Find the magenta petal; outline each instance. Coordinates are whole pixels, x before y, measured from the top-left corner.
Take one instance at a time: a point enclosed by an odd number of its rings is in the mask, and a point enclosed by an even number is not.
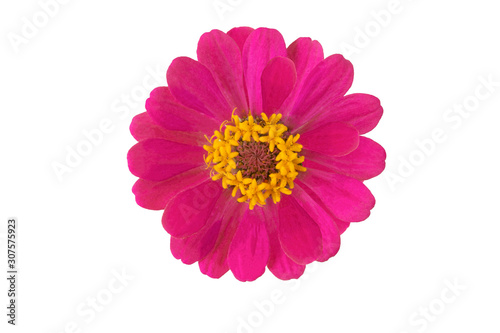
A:
[[[212,134],[214,130],[218,125],[213,118],[207,116],[207,115],[185,107],[177,102],[172,95],[168,87],[158,87],[153,90],[146,102],[146,109],[151,118],[157,123],[167,130],[182,131],[189,131],[202,132],[205,134]]]
[[[201,272],[213,278],[220,278],[230,269],[227,261],[227,257],[230,246],[237,229],[240,216],[244,213],[244,209],[248,209],[230,198],[225,212],[223,217],[222,224],[219,234],[219,236],[213,249],[206,257],[199,261],[199,267]]]
[[[130,149],[127,156],[129,168],[132,174],[144,179],[155,181],[159,181],[167,179],[188,170],[199,166],[203,164],[203,148],[194,146],[187,145],[161,139],[147,139],[136,144]]]
[[[244,74],[248,95],[250,111],[254,114],[260,114],[262,111],[262,96],[261,81],[262,73],[269,60],[278,56],[286,57],[286,46],[283,37],[277,30],[265,28],[259,28],[254,31],[248,36],[243,49],[242,57]]]
[[[378,98],[374,96],[366,94],[360,94],[358,93],[345,96],[339,103],[335,105],[329,114],[332,121],[348,122],[357,128],[360,134],[364,134],[375,128],[383,114],[383,109]]]
[[[288,257],[283,250],[279,241],[277,229],[277,225],[278,218],[276,206],[272,205],[263,210],[265,215],[269,237],[270,249],[269,259],[267,265],[272,274],[282,280],[297,279],[304,273],[305,265],[297,264]]]
[[[274,113],[278,113],[279,109],[292,90],[297,79],[294,62],[289,59],[284,57],[276,57],[269,61],[267,65],[263,70],[261,82],[262,86],[262,100],[263,112],[270,116]]]
[[[337,226],[338,230],[341,233],[339,234],[343,234],[345,231],[350,226],[350,222],[340,221],[342,220],[335,219],[335,222]]]
[[[258,278],[265,272],[265,268],[269,257],[269,241],[262,210],[259,206],[252,210],[247,209],[239,221],[237,230],[232,240],[228,254],[228,264],[232,272],[237,279],[241,281],[252,281]]]
[[[324,53],[321,45],[318,41],[314,41],[309,38],[301,37],[288,46],[287,51],[287,56],[294,62],[297,75],[297,83],[282,107],[283,116],[287,114],[293,106],[297,94],[301,89],[304,83],[305,79],[316,65],[324,59]]]
[[[206,66],[212,73],[214,78],[226,99],[232,108],[236,107],[240,112],[248,110],[243,79],[243,72],[241,58],[241,52],[236,43],[232,38],[221,31],[217,30],[213,30],[202,35],[199,41],[197,52],[199,62]]]
[[[271,240],[271,252],[269,258],[268,267],[272,274],[278,278],[282,280],[286,280],[295,279],[299,278],[304,272],[306,266],[298,264],[289,258],[282,249],[278,238],[276,234],[275,237]]]
[[[297,199],[297,201],[308,213],[312,217],[319,227],[322,235],[322,253],[316,260],[323,262],[336,255],[340,247],[340,235],[341,233],[335,220],[324,210],[322,206],[308,195],[304,189],[303,189],[297,184],[293,190],[293,194]]]
[[[305,157],[305,161],[303,165],[308,168],[315,168],[321,170],[335,172],[354,178],[361,180],[365,180],[370,179],[378,175],[384,170],[385,166],[386,153],[383,147],[371,139],[361,136],[359,139],[359,145],[355,150],[345,156],[337,157],[330,157],[323,154],[305,150],[301,151]]]
[[[180,57],[173,60],[167,72],[167,81],[171,92],[177,101],[188,107],[215,118],[219,121],[223,121],[230,118],[232,110],[219,88],[209,69],[199,62],[187,57]]]
[[[304,80],[314,67],[318,64],[324,59],[324,55],[322,47],[319,42],[307,37],[299,38],[289,45],[287,49],[287,56],[294,62],[297,71],[298,87],[301,88]]]
[[[369,190],[361,181],[348,177],[339,174],[326,172],[314,169],[308,169],[297,181],[299,185],[303,184],[316,194],[333,215],[343,221],[355,222],[364,221],[370,214],[370,210],[375,206],[375,199]]]
[[[289,115],[290,119],[294,124],[301,125],[306,123],[322,112],[327,112],[329,107],[333,101],[341,99],[351,86],[353,79],[353,65],[341,55],[336,54],[328,57],[320,62],[309,74],[305,80],[301,90],[298,95],[294,106]]]
[[[166,231],[172,236],[178,238],[183,238],[192,235],[201,229],[207,222],[215,206],[221,195],[223,189],[219,184],[211,180],[179,193],[168,202],[162,218],[162,224]]]
[[[141,179],[137,180],[132,189],[138,205],[144,208],[154,210],[159,210],[164,209],[168,201],[174,197],[178,193],[182,191],[198,185],[210,178],[209,172],[204,165],[182,173],[166,180],[160,182]]]
[[[166,132],[164,128],[155,123],[147,113],[148,112],[144,112],[137,115],[132,119],[130,127],[130,131],[133,137],[138,141],[139,141],[151,138],[161,138]]]
[[[201,132],[174,131],[168,130],[158,124],[149,116],[147,111],[133,117],[130,127],[130,131],[132,135],[136,140],[141,141],[154,138],[167,140],[178,143],[200,147],[206,142],[206,140]]]
[[[321,232],[318,226],[310,216],[297,202],[293,196],[282,195],[281,200],[277,206],[279,218],[278,227],[278,234],[280,242],[284,252],[295,262],[302,265],[310,263],[318,258],[322,252],[322,245]]]
[[[299,143],[303,145],[304,149],[322,153],[329,156],[344,156],[356,149],[359,143],[359,135],[357,130],[351,125],[345,123],[335,122],[331,122],[312,131],[306,132],[301,134]]]
[[[254,30],[253,28],[249,27],[236,27],[227,32],[227,36],[228,34],[237,44],[240,50],[241,53],[242,51],[245,43],[248,37]]]
[[[198,232],[186,238],[179,238],[171,237],[170,249],[174,257],[181,260],[184,263],[189,265],[204,258],[213,248],[218,237],[221,224],[221,219],[208,223]]]
[[[341,122],[345,122],[350,124],[357,128],[360,134],[364,134],[375,128],[383,114],[383,109],[378,98],[374,96],[366,94],[357,94],[348,95],[339,100],[334,100],[327,109],[328,111],[317,115],[315,119],[309,123],[301,127],[301,131],[309,131],[319,126],[324,122],[329,122],[334,121]]]

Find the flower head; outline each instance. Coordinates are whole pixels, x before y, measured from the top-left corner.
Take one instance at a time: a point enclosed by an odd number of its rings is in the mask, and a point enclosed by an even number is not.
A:
[[[298,278],[304,271],[306,265],[314,261],[326,261],[338,252],[341,235],[351,223],[365,220],[376,202],[363,182],[381,173],[385,166],[385,151],[380,145],[361,135],[370,131],[377,125],[383,111],[378,98],[365,94],[346,94],[353,80],[353,64],[337,54],[324,58],[321,44],[308,38],[299,38],[287,47],[280,33],[273,29],[232,28],[227,34],[216,29],[206,33],[200,39],[197,52],[198,60],[182,57],[174,59],[167,72],[168,87],[155,88],[146,102],[146,112],[138,115],[132,120],[131,131],[138,143],[129,150],[128,161],[131,172],[139,178],[133,188],[137,203],[144,208],[164,210],[162,221],[164,227],[171,236],[171,250],[174,256],[187,264],[198,262],[201,272],[217,279],[230,270],[241,282],[254,280],[263,274],[266,267],[280,279]]]

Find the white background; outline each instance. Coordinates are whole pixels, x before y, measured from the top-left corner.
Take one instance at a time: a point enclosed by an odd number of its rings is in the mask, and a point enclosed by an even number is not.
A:
[[[492,0],[458,1],[402,0],[382,27],[373,14],[392,8],[389,0],[363,1],[308,1],[220,0],[228,6],[223,13],[216,11],[213,0],[181,1],[69,0],[44,23],[39,1],[27,0],[0,4],[1,40],[0,201],[1,271],[6,271],[5,236],[7,218],[14,215],[19,221],[19,290],[18,327],[6,325],[7,283],[1,278],[1,332],[331,332],[355,333],[472,332],[499,332],[500,291],[498,199],[500,82],[499,9]],[[288,44],[304,35],[322,42],[325,54],[342,53],[354,63],[355,77],[351,92],[365,92],[379,97],[386,111],[377,129],[367,135],[383,145],[388,153],[386,172],[367,183],[378,201],[369,220],[351,226],[343,236],[340,253],[325,263],[310,266],[299,282],[277,280],[269,271],[253,283],[239,283],[230,272],[217,281],[201,274],[197,265],[187,266],[173,258],[169,250],[169,237],[161,225],[161,212],[144,210],[135,204],[131,188],[136,178],[127,170],[126,153],[135,142],[127,129],[133,116],[144,111],[143,80],[154,86],[165,84],[164,73],[175,56],[194,56],[200,34],[215,28],[225,31],[240,25],[278,28]],[[78,165],[58,179],[52,164],[65,162],[68,152],[86,139],[83,132],[94,130],[107,118],[113,127]],[[10,40],[14,34],[23,38],[23,27],[35,17],[40,28],[16,48]],[[428,144],[426,156],[415,142],[428,141],[436,130],[445,134],[440,143]],[[99,311],[91,310],[87,303],[95,296],[106,302]],[[123,271],[131,278],[124,287],[113,276]],[[472,111],[460,116],[452,110],[465,104]],[[151,70],[161,73],[161,84],[150,78]],[[488,91],[481,78],[498,82]],[[371,36],[364,40],[359,31],[368,29]],[[358,48],[353,55],[346,51],[346,45]],[[459,284],[459,290],[451,290],[449,284]],[[133,94],[130,107],[123,102]]]

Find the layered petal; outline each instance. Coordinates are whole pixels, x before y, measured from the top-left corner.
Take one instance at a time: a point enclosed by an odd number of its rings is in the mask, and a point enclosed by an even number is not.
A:
[[[357,130],[353,126],[346,123],[336,122],[331,122],[312,131],[309,131],[301,134],[300,139],[300,143],[303,145],[304,149],[321,153],[332,157],[339,156],[343,156],[348,154],[356,149],[359,143],[359,135]]]
[[[366,94],[357,93],[355,94],[348,95],[339,100],[333,100],[330,106],[327,107],[327,112],[319,113],[314,122],[310,122],[301,128],[302,131],[312,130],[316,127],[320,126],[324,122],[346,122],[356,127],[360,134],[364,134],[375,128],[383,114],[383,109],[378,98],[374,96]]]
[[[182,191],[198,185],[210,179],[209,171],[204,166],[200,166],[179,174],[164,181],[154,181],[142,179],[138,179],[132,188],[137,204],[142,207],[147,209],[156,210],[164,209],[168,201],[174,197],[178,193]]]
[[[277,226],[278,216],[277,210],[275,205],[269,205],[264,211],[269,238],[270,252],[267,266],[272,273],[278,278],[283,280],[296,279],[300,277],[305,272],[305,265],[298,264],[289,258],[282,249],[278,236]]]
[[[167,72],[167,80],[171,93],[177,101],[187,107],[213,117],[219,122],[223,121],[230,118],[232,109],[221,92],[212,74],[208,68],[199,62],[187,57],[180,57],[173,60]]]
[[[330,105],[333,101],[341,99],[351,86],[353,78],[353,65],[341,55],[336,54],[328,57],[321,61],[309,74],[305,80],[294,105],[288,116],[290,122],[297,127],[297,132],[301,126],[303,126],[323,112],[327,112]]]
[[[218,125],[213,118],[205,114],[186,107],[175,100],[168,87],[158,87],[153,90],[146,102],[146,109],[149,116],[158,124],[166,130],[179,131],[204,132],[202,134],[210,134]]]
[[[227,36],[228,35],[235,41],[239,48],[242,53],[242,51],[245,43],[248,37],[254,30],[253,28],[249,27],[236,27],[227,32]]]
[[[171,237],[170,249],[173,255],[176,259],[180,259],[184,263],[190,265],[202,259],[213,249],[219,233],[221,224],[221,220],[219,220],[214,223],[205,225],[200,231],[186,238],[179,238]]]
[[[315,152],[308,150],[303,150],[302,153],[305,157],[305,161],[303,165],[308,168],[313,168],[326,171],[334,172],[360,180],[365,180],[370,179],[378,175],[384,170],[385,166],[386,153],[383,147],[371,139],[361,136],[359,139],[359,145],[355,150],[345,156],[333,157],[320,153]]]
[[[241,281],[252,281],[258,278],[265,272],[265,268],[269,257],[269,240],[267,232],[263,213],[261,207],[257,207],[253,210],[247,209],[239,221],[237,229],[230,246],[228,254],[228,263],[229,267],[236,278]]]
[[[286,46],[282,36],[276,29],[260,28],[252,32],[248,37],[244,45],[242,53],[242,58],[245,81],[248,93],[249,105],[250,111],[254,114],[260,114],[262,111],[262,96],[261,81],[262,73],[268,62],[273,58],[279,56],[286,57]]]
[[[219,278],[225,274],[229,270],[229,266],[227,260],[228,251],[238,226],[238,222],[246,207],[245,208],[234,200],[229,200],[223,216],[222,225],[216,242],[211,252],[206,257],[199,261],[199,267],[201,272],[213,278]]]
[[[132,135],[137,141],[139,141],[151,138],[163,138],[166,134],[166,130],[151,119],[151,118],[146,111],[137,115],[132,119],[131,124],[129,128]]]
[[[368,94],[362,94],[358,93],[345,96],[335,107],[331,112],[332,120],[337,121],[344,121],[349,123],[356,127],[361,134],[365,134],[375,128],[383,114],[383,109],[378,98]]]
[[[212,251],[219,236],[222,223],[223,211],[227,204],[227,200],[231,197],[227,193],[223,193],[217,201],[212,212],[209,216],[205,225],[200,230],[193,234],[184,238],[179,238],[171,237],[171,241],[170,245],[171,251],[175,258],[179,259],[186,264],[191,264],[204,258]]]
[[[162,219],[163,226],[170,235],[177,238],[183,238],[191,235],[197,232],[206,225],[208,220],[212,213],[216,214],[220,212],[214,208],[221,195],[223,189],[219,184],[211,180],[179,193],[167,203]]]
[[[137,115],[131,120],[130,131],[133,137],[138,141],[140,141],[152,138],[164,139],[178,143],[196,146],[200,146],[206,141],[201,132],[172,131],[165,129],[150,118],[146,111]]]
[[[350,225],[350,222],[343,221],[338,219],[334,218],[335,223],[337,226],[339,233],[342,234],[345,232]]]
[[[324,59],[323,49],[321,45],[318,41],[314,41],[310,38],[303,37],[296,40],[287,47],[287,57],[294,62],[297,75],[297,82],[281,109],[281,113],[286,116],[294,104],[298,92],[302,89],[305,79],[316,65]]]
[[[314,220],[319,227],[321,232],[322,242],[322,253],[316,260],[323,262],[336,255],[340,247],[340,232],[337,224],[333,217],[326,211],[323,208],[320,204],[308,195],[306,191],[302,189],[299,185],[295,185],[293,192],[293,194],[297,199],[297,201],[301,206]]]
[[[144,140],[139,142],[130,149],[127,156],[129,169],[135,175],[146,180],[157,181],[162,181],[203,164],[202,158],[204,150],[200,147],[182,144],[166,140],[153,138]]]
[[[282,248],[288,257],[298,264],[302,265],[310,263],[318,258],[322,253],[322,238],[320,229],[313,219],[297,202],[293,195],[291,196],[284,195],[277,206],[278,210],[278,236]]]
[[[300,180],[296,180],[301,187],[307,186],[316,195],[333,215],[342,221],[357,222],[365,220],[370,214],[370,210],[375,206],[375,199],[367,187],[359,180],[334,173],[326,172],[315,169],[308,169],[307,172],[301,175]]]
[[[263,71],[261,80],[262,88],[262,102],[263,112],[269,116],[278,112],[283,103],[294,87],[297,79],[294,62],[289,59],[284,57],[277,57],[270,60]]]
[[[236,107],[241,112],[248,110],[243,79],[243,72],[241,58],[241,51],[235,41],[229,36],[219,30],[213,30],[202,35],[198,44],[197,54],[199,62],[204,65],[210,70],[222,93],[232,108]]]

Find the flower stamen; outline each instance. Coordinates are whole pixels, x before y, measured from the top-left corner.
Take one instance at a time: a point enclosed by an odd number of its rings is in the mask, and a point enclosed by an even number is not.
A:
[[[234,109],[231,116],[231,121],[225,120],[211,138],[205,137],[210,145],[202,145],[207,154],[203,156],[205,163],[210,170],[210,177],[215,181],[221,179],[223,188],[231,188],[233,198],[240,192],[241,196],[237,198],[237,202],[247,202],[252,210],[256,205],[265,206],[267,198],[271,197],[274,203],[279,203],[282,194],[290,195],[294,186],[293,182],[300,172],[305,172],[306,168],[301,165],[304,161],[304,156],[299,155],[302,149],[302,145],[298,144],[299,134],[291,136],[286,125],[281,123],[282,114],[274,114],[269,117],[263,113],[255,118],[250,112],[245,118],[241,119],[236,115]]]

